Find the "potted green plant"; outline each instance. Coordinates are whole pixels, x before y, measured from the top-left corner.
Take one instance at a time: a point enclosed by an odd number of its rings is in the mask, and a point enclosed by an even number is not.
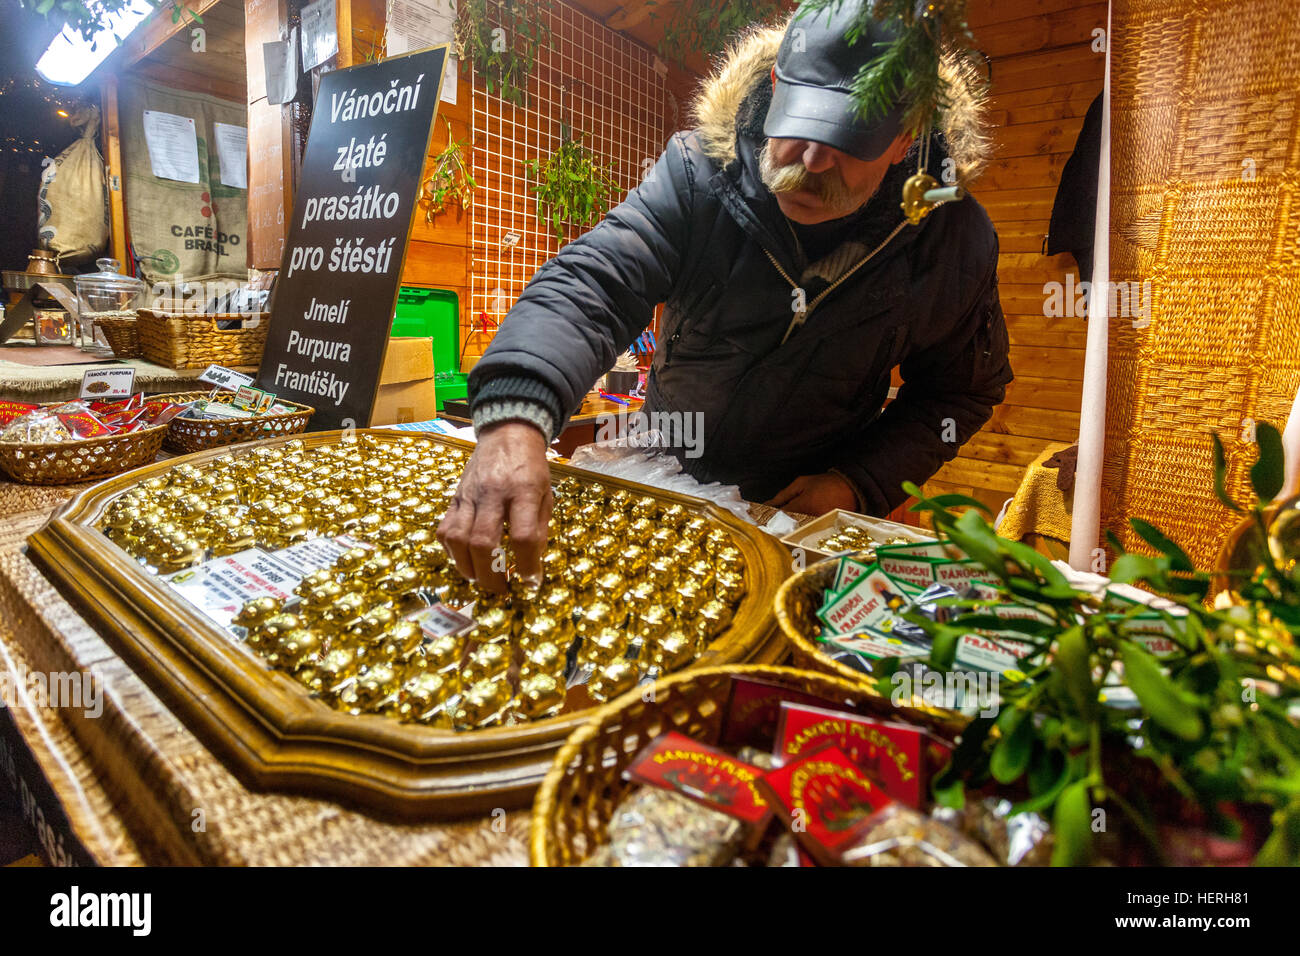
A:
[[[1060,569],[1032,548],[997,536],[971,499],[950,494],[927,499],[914,484],[905,486],[918,500],[913,509],[931,514],[936,530],[984,568],[1002,603],[1020,605],[1028,617],[997,617],[986,602],[953,598],[939,602],[954,616],[941,622],[911,611],[907,616],[933,639],[930,667],[951,670],[958,640],[972,630],[1006,635],[1033,647],[1020,664],[1021,678],[1001,681],[999,712],[972,719],[933,791],[940,804],[961,807],[968,791],[993,786],[1021,794],[1017,810],[1037,810],[1054,820],[1056,865],[1095,861],[1107,835],[1122,829],[1145,845],[1144,860],[1167,861],[1170,828],[1197,827],[1246,844],[1259,863],[1300,864],[1300,656],[1294,638],[1300,627],[1300,569],[1294,535],[1300,527],[1294,501],[1265,522],[1265,508],[1282,486],[1281,444],[1276,429],[1262,424],[1257,427],[1259,456],[1249,473],[1258,501],[1244,509],[1223,492],[1225,465],[1221,444],[1215,439],[1216,487],[1225,502],[1252,515],[1260,547],[1251,548],[1249,566],[1225,569],[1235,584],[1236,600],[1223,606],[1205,604],[1214,574],[1196,570],[1184,550],[1150,523],[1134,520],[1132,526],[1154,554],[1121,553],[1110,570],[1113,583],[1142,583],[1169,598],[1166,607],[1124,606],[1073,586]],[[1140,637],[1134,620],[1154,614],[1166,624],[1176,649],[1158,660]],[[887,665],[880,677],[886,688],[897,665]],[[1128,707],[1115,704],[1126,693]]]

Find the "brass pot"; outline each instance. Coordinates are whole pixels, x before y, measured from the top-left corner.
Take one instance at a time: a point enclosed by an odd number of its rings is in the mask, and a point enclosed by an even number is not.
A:
[[[1234,578],[1228,572],[1248,570],[1253,571],[1261,566],[1270,552],[1276,562],[1284,567],[1300,558],[1300,495],[1268,507],[1265,511],[1263,523],[1268,535],[1263,534],[1252,516],[1246,515],[1225,538],[1215,563],[1215,576],[1212,583],[1212,593],[1228,591],[1235,596]]]
[[[30,274],[55,276],[62,275],[56,254],[48,250],[35,249],[30,253],[26,271]]]

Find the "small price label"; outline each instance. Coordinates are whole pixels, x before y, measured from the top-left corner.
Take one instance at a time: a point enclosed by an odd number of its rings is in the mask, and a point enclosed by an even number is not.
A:
[[[237,390],[241,386],[251,385],[253,381],[252,377],[218,365],[210,365],[197,380],[233,391]]]
[[[409,618],[420,625],[425,634],[432,637],[459,633],[474,625],[474,619],[441,603],[436,603]]]
[[[134,390],[135,367],[121,367],[95,368],[87,370],[83,375],[79,398],[84,399],[105,400],[129,397]]]

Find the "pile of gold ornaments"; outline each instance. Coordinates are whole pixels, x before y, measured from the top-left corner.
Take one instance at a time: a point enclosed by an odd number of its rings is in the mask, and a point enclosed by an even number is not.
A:
[[[882,540],[869,529],[857,525],[847,524],[821,540],[816,550],[833,554],[847,551],[874,552],[875,548],[883,545],[908,544],[911,540],[900,536],[892,536]]]
[[[443,728],[465,730],[552,716],[564,709],[570,677],[585,676],[588,696],[600,702],[689,663],[727,628],[746,588],[743,557],[728,528],[676,504],[571,476],[558,480],[541,586],[529,586],[513,575],[506,595],[481,590],[461,576],[434,535],[468,457],[466,452],[413,436],[364,436],[308,447],[300,439],[197,465],[183,464],[124,493],[109,505],[99,526],[117,545],[158,573],[170,573],[212,558],[257,546],[274,551],[320,535],[348,535],[359,541],[330,567],[305,576],[288,602],[263,597],[246,603],[233,623],[270,666],[291,675],[322,701],[351,714],[372,713]],[[433,636],[408,616],[436,602],[458,609],[472,605],[473,627],[459,634]]]

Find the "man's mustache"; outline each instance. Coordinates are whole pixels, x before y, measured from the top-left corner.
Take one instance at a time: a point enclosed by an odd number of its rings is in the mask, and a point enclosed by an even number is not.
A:
[[[773,161],[766,143],[759,152],[761,178],[769,190],[776,194],[804,191],[812,191],[824,205],[831,208],[842,208],[852,203],[852,196],[838,169],[832,168],[820,173],[810,173],[801,161],[786,165],[778,165]]]

